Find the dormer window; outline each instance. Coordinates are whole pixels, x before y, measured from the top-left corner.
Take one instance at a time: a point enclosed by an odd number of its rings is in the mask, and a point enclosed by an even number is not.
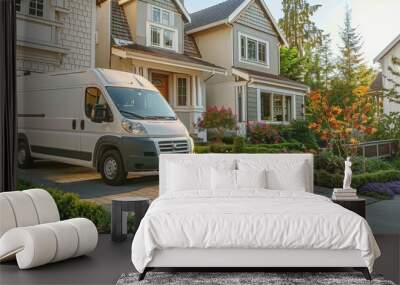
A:
[[[254,37],[239,33],[239,39],[240,37],[239,44],[240,60],[247,63],[254,64],[259,64],[269,66],[269,49],[268,42],[260,39],[254,38]]]
[[[157,7],[152,7],[152,18],[153,22],[157,23],[161,23],[161,9]]]
[[[148,38],[147,45],[150,46],[172,50],[177,51],[177,30],[173,28],[174,22],[174,12],[155,6],[151,6],[151,18],[147,25],[147,31]]]

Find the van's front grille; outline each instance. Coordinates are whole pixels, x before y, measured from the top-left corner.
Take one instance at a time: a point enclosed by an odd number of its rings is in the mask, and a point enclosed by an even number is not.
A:
[[[159,141],[158,143],[160,151],[160,153],[189,153],[189,144],[187,140],[178,140],[174,141]]]

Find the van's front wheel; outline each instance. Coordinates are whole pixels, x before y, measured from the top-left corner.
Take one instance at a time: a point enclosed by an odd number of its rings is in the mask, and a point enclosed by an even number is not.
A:
[[[18,142],[17,157],[17,163],[19,168],[24,169],[28,169],[33,167],[33,159],[32,159],[29,146],[27,142],[23,140],[23,141]]]
[[[100,163],[100,172],[103,180],[106,184],[114,186],[118,186],[123,184],[126,180],[127,176],[127,172],[125,171],[122,159],[118,151],[116,150],[108,150],[102,155]]]

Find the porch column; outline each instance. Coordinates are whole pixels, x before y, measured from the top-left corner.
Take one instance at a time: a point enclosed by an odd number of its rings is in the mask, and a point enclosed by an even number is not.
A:
[[[198,105],[197,98],[197,87],[198,89],[197,82],[197,76],[191,76],[191,80],[192,82],[191,86],[192,86],[191,94],[192,98],[191,103],[192,101],[192,106],[194,107]]]
[[[197,86],[197,104],[200,108],[201,107],[203,106],[202,102],[203,98],[202,97],[203,95],[201,83],[201,79],[199,77],[195,77],[198,79],[196,80]]]
[[[242,91],[242,114],[243,118],[242,118],[245,123],[247,120],[247,90],[247,86],[243,85],[242,87],[241,85]]]

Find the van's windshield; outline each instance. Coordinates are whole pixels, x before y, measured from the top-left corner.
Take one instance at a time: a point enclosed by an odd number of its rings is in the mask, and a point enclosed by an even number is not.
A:
[[[163,97],[158,92],[147,90],[124,87],[118,87],[110,86],[106,88],[112,100],[122,115],[128,118],[135,119],[167,120],[176,120],[176,115]]]

